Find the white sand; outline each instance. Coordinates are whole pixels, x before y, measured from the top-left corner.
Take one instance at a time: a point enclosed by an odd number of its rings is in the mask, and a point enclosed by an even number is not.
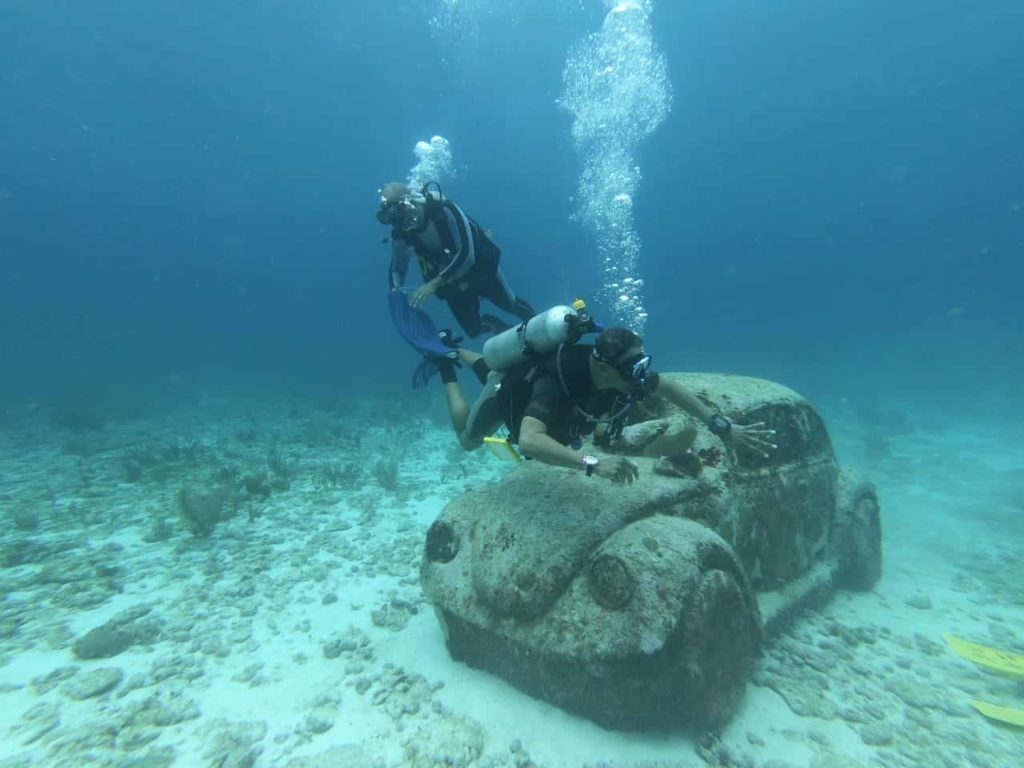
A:
[[[108,540],[120,544],[115,563],[123,570],[124,591],[92,610],[38,609],[5,645],[0,684],[19,687],[0,694],[0,757],[31,755],[34,765],[68,764],[52,754],[55,739],[154,694],[188,696],[202,715],[164,729],[148,748],[173,745],[179,765],[209,765],[204,728],[217,719],[266,722],[267,731],[256,766],[274,766],[342,744],[364,744],[389,765],[403,765],[403,743],[417,727],[435,722],[431,707],[397,721],[353,687],[361,673],[345,671],[351,662],[376,675],[389,663],[442,686],[432,697],[436,709],[477,723],[485,736],[484,756],[498,766],[511,759],[509,747],[517,739],[536,765],[554,767],[609,763],[615,766],[700,765],[693,733],[653,736],[609,731],[525,695],[495,677],[451,661],[432,611],[423,603],[400,632],[375,626],[370,614],[395,596],[415,603],[420,597],[412,561],[427,526],[451,496],[506,469],[488,456],[456,457],[444,428],[419,421],[397,439],[394,431],[372,431],[368,414],[361,417],[370,433],[360,450],[366,456],[401,444],[401,483],[407,498],[379,490],[369,476],[359,492],[315,494],[305,476],[320,461],[345,460],[334,446],[307,447],[296,436],[281,447],[303,467],[290,489],[257,504],[259,515],[252,523],[240,516],[217,527],[209,541],[196,544],[173,516],[177,476],[165,485],[121,482],[117,454],[80,459],[61,453],[59,444],[41,444],[32,452],[12,437],[0,458],[4,479],[0,491],[7,502],[43,497],[38,488],[49,481],[57,491],[37,536],[53,537],[72,529],[98,547]],[[1006,605],[964,576],[965,563],[1020,547],[1021,523],[1009,529],[997,521],[1012,511],[999,479],[1023,468],[1018,434],[1002,425],[958,425],[923,412],[910,421],[932,426],[888,439],[885,451],[863,437],[870,429],[839,408],[830,425],[841,458],[877,481],[882,499],[886,554],[884,579],[872,594],[841,593],[820,613],[849,627],[887,627],[922,675],[946,675],[951,656],[923,654],[911,641],[915,634],[939,643],[945,631],[984,641],[1000,626],[1021,644],[1024,609]],[[823,765],[821,743],[853,765],[868,765],[876,748],[866,745],[853,722],[797,716],[772,689],[751,685],[740,712],[721,737],[734,758],[794,767]],[[77,636],[142,602],[162,617],[194,628],[193,639],[236,636],[224,658],[182,644],[135,647],[111,659],[77,662],[66,640],[17,645],[44,621],[50,635],[62,623]],[[38,695],[29,683],[63,666],[121,668],[125,679],[149,673],[153,661],[176,653],[202,662],[203,675],[192,682],[172,679],[116,697],[71,702],[57,689]],[[240,464],[260,462],[268,444],[232,445],[240,419],[192,413],[210,455]],[[24,745],[24,731],[11,730],[41,701],[60,706],[60,727],[34,744]],[[322,645],[332,637],[345,637],[350,627],[372,647],[372,659],[325,658]],[[1006,767],[1019,763],[1024,737],[975,717],[969,726],[1005,746]],[[155,509],[173,522],[176,534],[167,542],[146,543],[142,539]],[[300,726],[313,710],[325,713],[334,725],[319,735],[303,734]],[[259,606],[250,617],[238,612],[237,586],[250,582]],[[72,523],[68,511],[73,504],[97,507],[101,522]],[[864,683],[884,687],[896,652],[877,658],[877,678]],[[47,587],[7,593],[5,600],[47,601]],[[259,427],[284,436],[297,428],[279,415]],[[262,664],[259,686],[232,679],[251,664]],[[32,565],[0,571],[3,581],[32,572]],[[93,467],[94,479],[84,487],[76,478],[83,464]],[[930,599],[931,609],[910,608],[906,602],[916,595]],[[391,552],[404,563],[392,574],[385,564]],[[982,674],[959,660],[968,679]],[[367,499],[375,514],[360,523]],[[337,603],[321,603],[328,591],[338,595]],[[113,527],[101,521],[105,515],[120,518]],[[1002,703],[1024,707],[1024,697]],[[807,630],[799,621],[790,634]],[[346,414],[346,430],[357,429]]]

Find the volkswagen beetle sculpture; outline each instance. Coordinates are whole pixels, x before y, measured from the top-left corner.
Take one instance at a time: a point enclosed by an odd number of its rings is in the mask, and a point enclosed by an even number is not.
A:
[[[703,428],[689,453],[669,459],[637,458],[642,474],[634,485],[617,485],[573,471],[526,461],[494,485],[470,491],[450,502],[428,531],[421,568],[421,583],[438,616],[451,657],[501,676],[526,692],[612,728],[639,729],[723,725],[736,710],[762,642],[807,605],[826,599],[835,588],[870,590],[881,574],[881,535],[878,499],[873,485],[837,463],[823,420],[808,402],[788,388],[763,380],[711,374],[665,374],[677,379],[715,409],[739,423],[763,422],[776,432],[777,449],[765,457],[753,452],[731,453]],[[642,426],[689,418],[654,395],[645,401]]]

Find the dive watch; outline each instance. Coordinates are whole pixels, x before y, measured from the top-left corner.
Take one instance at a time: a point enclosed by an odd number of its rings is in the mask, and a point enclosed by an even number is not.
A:
[[[718,413],[713,413],[707,421],[707,426],[710,432],[721,438],[730,433],[732,426],[732,422],[726,417]]]
[[[599,463],[598,457],[590,454],[584,454],[581,458],[581,463],[584,469],[586,477],[592,476],[594,469]]]

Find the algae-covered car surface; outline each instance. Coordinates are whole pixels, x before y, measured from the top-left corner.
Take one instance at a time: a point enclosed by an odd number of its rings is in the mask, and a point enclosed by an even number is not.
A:
[[[736,709],[761,642],[808,602],[825,598],[834,588],[870,589],[881,573],[881,539],[878,502],[872,485],[837,465],[823,421],[803,398],[783,386],[762,380],[719,375],[669,374],[737,423],[763,422],[776,431],[777,449],[767,458],[746,451],[734,456],[702,428],[690,454],[673,459],[635,458],[641,468],[640,481],[630,486],[526,461],[497,484],[468,492],[450,503],[428,531],[421,571],[423,590],[436,609],[452,657],[501,676],[531,694],[615,728],[669,728],[687,725],[721,725]],[[688,418],[654,396],[637,416],[647,420],[626,431],[655,434]]]

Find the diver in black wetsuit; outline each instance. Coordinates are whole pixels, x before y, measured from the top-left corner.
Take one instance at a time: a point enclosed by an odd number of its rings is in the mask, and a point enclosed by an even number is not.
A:
[[[458,323],[469,337],[476,337],[482,332],[495,333],[508,328],[510,324],[490,314],[480,315],[480,299],[485,298],[499,308],[525,321],[535,314],[529,303],[516,296],[499,269],[500,251],[478,224],[453,202],[429,191],[429,184],[417,193],[401,182],[390,182],[382,188],[377,218],[383,224],[391,226],[392,252],[388,283],[393,290],[403,288],[411,254],[417,257],[424,283],[410,295],[410,305],[417,307],[433,294],[446,301]]]
[[[472,407],[465,399],[455,374],[455,360],[445,359],[438,361],[452,425],[462,447],[468,451],[479,447],[485,438],[503,425],[509,430],[509,438],[526,456],[551,465],[576,469],[617,482],[632,482],[638,477],[638,466],[622,455],[598,455],[582,451],[583,439],[602,425],[605,439],[620,431],[633,405],[654,392],[701,421],[727,445],[753,450],[764,455],[776,447],[771,441],[774,432],[761,423],[741,425],[712,410],[692,392],[674,380],[659,376],[651,367],[651,358],[644,350],[641,337],[626,328],[613,328],[604,330],[592,345],[563,345],[543,359],[503,373],[491,371],[480,354],[457,347],[457,362],[471,369],[485,387]],[[594,444],[607,449],[608,442],[595,440]]]

